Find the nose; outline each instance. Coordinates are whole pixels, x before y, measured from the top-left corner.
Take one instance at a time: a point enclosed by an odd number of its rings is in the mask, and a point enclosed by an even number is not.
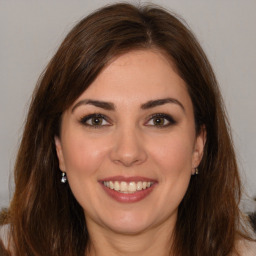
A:
[[[128,167],[141,164],[146,161],[147,157],[146,149],[145,148],[145,144],[143,140],[143,136],[142,136],[137,132],[135,128],[133,129],[127,128],[116,133],[114,138],[113,139],[113,143],[114,145],[111,150],[110,155],[111,160],[117,164],[120,164],[126,167]]]

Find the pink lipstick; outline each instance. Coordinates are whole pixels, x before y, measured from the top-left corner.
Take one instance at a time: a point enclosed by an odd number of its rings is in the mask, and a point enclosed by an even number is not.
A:
[[[149,178],[142,177],[136,176],[131,177],[117,176],[113,176],[115,177],[110,177],[100,180],[99,181],[99,182],[104,190],[110,197],[119,202],[124,203],[130,203],[137,202],[143,199],[149,195],[154,190],[155,186],[157,183],[157,181]]]

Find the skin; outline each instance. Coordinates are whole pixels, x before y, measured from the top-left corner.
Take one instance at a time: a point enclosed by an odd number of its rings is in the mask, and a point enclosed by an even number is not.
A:
[[[82,207],[84,211],[91,240],[90,255],[169,255],[172,233],[177,217],[178,207],[187,190],[191,176],[201,161],[205,139],[205,131],[196,136],[192,102],[186,88],[186,84],[175,71],[172,64],[159,52],[155,50],[138,50],[129,52],[114,59],[100,74],[87,90],[83,92],[70,108],[64,112],[61,127],[60,139],[56,136],[55,140],[60,169],[66,173],[68,182],[75,197]],[[140,176],[152,179],[156,181],[154,188],[148,196],[138,202],[130,203],[119,202],[110,197],[104,190],[98,180],[118,175],[126,177]],[[175,101],[142,110],[141,105],[147,102],[170,97]],[[83,117],[97,113],[106,116],[106,120],[102,119],[97,127],[92,126],[91,118],[82,124]],[[115,109],[111,110],[90,104],[84,104],[85,99],[108,102],[114,104]],[[165,117],[160,119],[160,125],[156,125],[157,118],[151,118],[152,114],[163,113],[172,117],[176,121],[170,123]]]

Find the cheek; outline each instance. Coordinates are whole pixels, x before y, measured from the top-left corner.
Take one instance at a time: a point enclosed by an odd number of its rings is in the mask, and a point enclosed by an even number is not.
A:
[[[193,146],[193,139],[188,132],[180,134],[182,133],[175,132],[175,134],[169,134],[163,137],[154,137],[154,143],[149,142],[148,147],[150,154],[152,163],[150,164],[156,171],[158,175],[159,185],[159,194],[157,194],[156,202],[154,206],[157,209],[161,209],[161,214],[162,218],[168,218],[172,214],[176,213],[179,205],[183,198],[187,190],[190,181],[191,175],[192,158]]]
[[[100,166],[102,161],[105,154],[106,149],[100,145],[98,140],[92,140],[88,138],[82,134],[76,133],[78,134],[72,136],[68,136],[63,139],[63,146],[64,150],[63,152],[67,173],[68,175],[77,174],[86,176],[95,172]]]
[[[161,188],[161,192],[162,196],[158,199],[160,205],[165,205],[166,213],[172,212],[175,208],[176,209],[182,200],[186,192],[191,178],[192,162],[193,143],[191,139],[188,135],[184,134],[181,136],[171,136],[161,141],[162,146],[160,150],[156,150],[151,151],[154,164],[158,170],[159,175],[160,173],[160,184],[162,184]]]
[[[153,159],[156,163],[166,175],[179,175],[183,174],[183,172],[191,174],[192,161],[193,145],[191,138],[187,135],[183,133],[183,136],[167,136],[164,138],[159,139],[161,140],[155,141],[155,145],[151,145],[151,155]],[[157,146],[157,142],[158,144],[160,146]]]
[[[97,189],[100,189],[95,186],[97,179],[98,172],[101,168],[104,159],[106,148],[99,145],[102,141],[92,139],[77,131],[76,133],[68,134],[68,136],[63,136],[63,151],[66,170],[68,182],[74,196],[79,203],[85,211],[91,211],[89,210],[95,202],[95,194],[97,194]]]

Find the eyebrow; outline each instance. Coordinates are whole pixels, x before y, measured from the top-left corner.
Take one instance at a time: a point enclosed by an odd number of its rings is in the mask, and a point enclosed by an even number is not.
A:
[[[176,104],[181,107],[184,112],[185,112],[185,109],[182,103],[176,99],[172,98],[163,98],[165,99],[161,99],[153,100],[149,101],[141,105],[141,108],[144,109],[148,109],[153,108],[157,106],[160,106],[165,104],[170,103]]]
[[[115,110],[115,105],[113,103],[102,101],[86,99],[80,101],[72,108],[72,112],[78,107],[82,105],[93,105],[100,108],[107,110],[113,110],[111,111]]]
[[[71,109],[72,113],[76,108],[82,105],[92,105],[103,109],[108,110],[114,111],[116,108],[114,104],[110,102],[101,101],[88,99],[85,99],[80,101]],[[163,98],[165,99],[161,99],[153,100],[149,101],[141,105],[141,109],[145,110],[146,109],[154,108],[154,107],[163,105],[169,103],[175,104],[181,107],[181,108],[185,113],[185,109],[182,103],[176,99],[172,98]]]

